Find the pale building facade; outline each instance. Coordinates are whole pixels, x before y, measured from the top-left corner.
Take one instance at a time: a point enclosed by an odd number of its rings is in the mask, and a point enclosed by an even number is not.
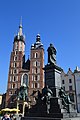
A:
[[[75,83],[76,87],[76,94],[77,106],[77,111],[80,112],[80,70],[77,66],[75,71],[74,69],[75,82],[76,84]]]
[[[73,107],[72,108],[76,110],[76,91],[75,82],[75,78],[73,73],[69,67],[68,73],[67,71],[67,75],[66,73],[63,72],[65,71],[62,71],[61,76],[62,86],[67,94],[69,94],[71,101],[75,104],[71,106]]]

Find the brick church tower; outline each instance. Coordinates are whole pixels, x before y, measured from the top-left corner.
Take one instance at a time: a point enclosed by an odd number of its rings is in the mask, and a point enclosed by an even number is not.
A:
[[[30,68],[29,83],[29,96],[30,94],[32,104],[35,104],[35,97],[32,96],[34,96],[38,95],[37,94],[38,89],[40,92],[44,86],[44,72],[42,68],[44,67],[44,50],[42,42],[41,44],[41,39],[39,34],[38,33],[36,37],[36,41],[33,45],[32,43],[30,55]]]
[[[18,34],[14,37],[13,47],[13,51],[11,52],[10,61],[9,71],[8,78],[8,82],[6,96],[6,107],[15,107],[14,104],[13,105],[15,98],[16,100],[18,89],[20,88],[21,82],[21,74],[20,72],[22,69],[24,61],[25,44],[25,38],[22,31],[22,25],[20,22],[19,30]]]

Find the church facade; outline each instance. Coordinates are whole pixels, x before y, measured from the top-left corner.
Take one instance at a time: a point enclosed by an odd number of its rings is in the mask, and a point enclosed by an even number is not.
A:
[[[35,43],[31,45],[30,55],[30,59],[28,58],[27,62],[25,59],[25,37],[22,30],[22,25],[20,22],[19,30],[18,34],[14,37],[13,48],[12,53],[11,51],[10,62],[9,68],[8,81],[7,85],[6,100],[6,107],[8,107],[12,108],[16,107],[17,103],[18,96],[20,89],[20,88],[24,83],[27,86],[28,90],[27,89],[28,95],[32,104],[36,101],[35,100],[31,94],[35,91],[39,91],[37,90],[41,91],[41,90],[44,86],[44,73],[42,68],[44,67],[44,51],[43,44],[41,42],[40,36],[38,33],[36,37],[36,41]]]

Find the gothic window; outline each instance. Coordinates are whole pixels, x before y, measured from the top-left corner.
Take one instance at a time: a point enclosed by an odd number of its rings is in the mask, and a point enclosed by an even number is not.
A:
[[[35,79],[37,82],[37,75],[35,75]]]
[[[32,89],[34,86],[32,82],[31,87]]]
[[[36,67],[37,65],[37,60],[36,62]]]
[[[17,67],[17,65],[18,64],[14,63],[14,67]]]
[[[13,88],[15,88],[15,84],[13,84]]]
[[[34,80],[34,76],[32,74],[32,82]]]
[[[28,85],[28,75],[26,74],[24,74],[23,78],[23,82],[27,87]]]
[[[37,88],[37,83],[35,83],[35,88]]]
[[[40,84],[38,82],[37,87],[40,88]]]
[[[16,81],[18,81],[18,76],[16,76]]]
[[[34,73],[34,69],[32,67],[32,73]]]
[[[18,44],[19,43],[15,42],[15,50],[18,50]]]
[[[17,70],[17,75],[18,73],[18,68]]]
[[[12,68],[10,72],[12,75]]]
[[[35,56],[35,58],[38,58],[38,53],[36,51]]]
[[[36,69],[36,74],[37,72],[37,67]]]
[[[39,76],[38,74],[37,79],[40,80],[40,75]]]
[[[17,88],[17,83],[15,83],[15,88]]]
[[[16,69],[15,68],[14,73],[16,73]]]
[[[37,73],[40,73],[40,68],[37,68]]]
[[[40,66],[40,62],[38,60],[37,65],[38,66]]]
[[[36,62],[33,62],[33,66],[36,66]]]
[[[15,62],[17,59],[17,55],[15,58]]]

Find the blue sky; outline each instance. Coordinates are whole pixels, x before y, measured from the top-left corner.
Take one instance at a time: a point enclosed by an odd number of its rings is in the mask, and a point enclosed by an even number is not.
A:
[[[69,66],[72,70],[73,71],[77,65],[78,66],[80,67],[80,0],[0,0],[0,93],[5,93],[7,88],[8,74],[9,68],[10,56],[13,46],[14,35],[17,34],[21,16],[22,16],[23,32],[25,34],[26,38],[26,51],[25,49],[26,58],[26,60],[29,54],[30,56],[30,50],[31,44],[35,42],[37,33],[40,33],[41,37],[41,40],[44,45],[45,53],[45,64],[47,64],[47,49],[50,43],[54,44],[57,50],[57,64],[64,69],[65,73],[66,71],[67,73]]]

